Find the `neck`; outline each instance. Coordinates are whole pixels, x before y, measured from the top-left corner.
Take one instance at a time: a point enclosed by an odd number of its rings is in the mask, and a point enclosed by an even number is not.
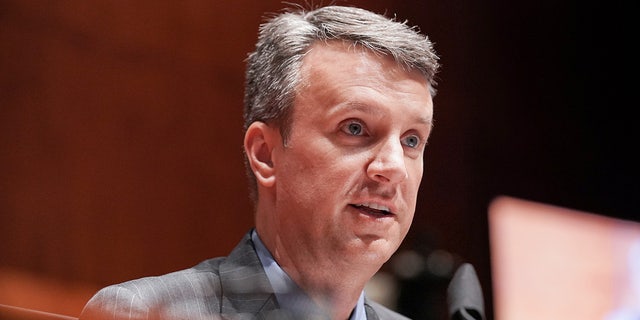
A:
[[[362,276],[348,271],[341,272],[338,270],[321,274],[310,272],[299,272],[300,268],[294,270],[285,268],[285,270],[298,285],[314,302],[317,305],[334,320],[341,320],[348,319],[354,309],[355,308],[366,283]]]

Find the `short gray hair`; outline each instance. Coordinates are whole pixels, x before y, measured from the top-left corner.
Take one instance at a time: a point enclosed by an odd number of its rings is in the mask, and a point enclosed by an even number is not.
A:
[[[276,125],[280,131],[285,142],[288,137],[291,126],[290,121],[297,87],[301,78],[300,73],[303,58],[313,43],[320,41],[339,40],[349,42],[374,52],[393,57],[398,64],[410,70],[418,70],[423,74],[433,95],[435,95],[435,76],[439,68],[439,58],[434,50],[432,42],[415,27],[408,26],[406,21],[401,22],[360,8],[344,6],[326,6],[307,11],[301,7],[286,9],[283,13],[273,16],[260,26],[255,52],[248,54],[245,84],[244,107],[244,131],[254,122],[259,121]],[[252,193],[255,193],[255,178],[248,163],[245,164],[252,184]]]

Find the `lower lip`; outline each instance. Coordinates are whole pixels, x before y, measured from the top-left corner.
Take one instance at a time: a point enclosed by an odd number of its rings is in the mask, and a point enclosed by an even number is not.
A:
[[[351,212],[353,212],[351,223],[349,223],[351,229],[359,238],[372,240],[386,238],[389,234],[390,229],[392,228],[397,221],[396,219],[396,215],[392,214],[382,215],[384,214],[372,213],[353,206],[349,206]]]
[[[388,213],[390,214],[384,214],[373,211],[370,211],[366,209],[360,208],[356,206],[350,205],[351,209],[352,208],[362,215],[364,215],[371,218],[378,219],[389,218],[393,218],[395,214]]]

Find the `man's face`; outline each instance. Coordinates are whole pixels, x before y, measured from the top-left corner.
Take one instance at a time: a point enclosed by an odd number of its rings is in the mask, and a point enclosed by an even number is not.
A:
[[[279,244],[287,248],[283,251],[294,260],[317,265],[343,263],[383,264],[394,253],[409,230],[414,214],[417,194],[423,171],[423,152],[431,129],[433,110],[432,98],[424,77],[416,71],[407,72],[389,58],[381,56],[337,42],[315,44],[303,61],[302,71],[303,77],[294,106],[290,135],[285,146],[275,145],[272,155],[276,172],[276,221]]]

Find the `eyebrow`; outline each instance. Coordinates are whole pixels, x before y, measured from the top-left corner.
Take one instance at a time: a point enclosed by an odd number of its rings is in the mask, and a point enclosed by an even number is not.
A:
[[[332,114],[348,111],[354,110],[383,117],[387,115],[385,113],[372,106],[368,104],[357,101],[350,101],[346,103],[338,105],[331,113]],[[422,116],[416,118],[416,122],[423,124],[429,128],[433,127],[433,120],[432,116]]]

